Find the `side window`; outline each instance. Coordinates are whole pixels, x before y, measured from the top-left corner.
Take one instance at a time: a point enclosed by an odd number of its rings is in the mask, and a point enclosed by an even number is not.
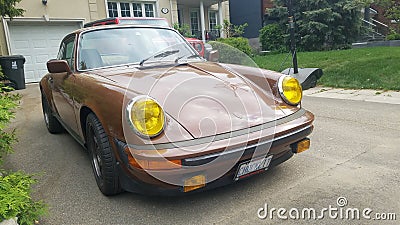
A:
[[[74,42],[73,40],[71,41],[67,43],[66,44],[65,49],[65,53],[63,57],[63,60],[66,60],[68,63],[71,69],[72,67],[73,69],[72,65],[73,59]]]
[[[57,59],[64,60],[66,60],[69,65],[71,69],[73,69],[74,47],[74,40],[75,40],[74,36],[64,39],[64,40],[61,45],[59,53]]]
[[[58,60],[61,60],[63,56],[65,48],[65,43],[63,42],[60,47],[57,57]]]

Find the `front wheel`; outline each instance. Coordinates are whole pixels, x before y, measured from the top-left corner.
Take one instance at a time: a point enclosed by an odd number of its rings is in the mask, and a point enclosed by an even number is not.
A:
[[[88,150],[90,155],[93,172],[98,186],[101,192],[106,196],[115,195],[121,192],[118,176],[116,161],[115,157],[110,144],[108,136],[105,131],[98,118],[92,113],[87,116],[86,125],[86,137]]]

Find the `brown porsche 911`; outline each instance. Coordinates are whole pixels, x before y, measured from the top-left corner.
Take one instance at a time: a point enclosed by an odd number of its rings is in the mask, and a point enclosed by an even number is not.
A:
[[[111,25],[86,28],[71,33],[62,40],[57,59],[47,62],[48,73],[40,82],[44,119],[49,133],[69,132],[89,153],[96,182],[103,195],[113,195],[125,191],[150,194],[172,195],[197,192],[236,182],[262,172],[289,159],[295,154],[309,149],[310,140],[306,137],[312,133],[314,115],[301,107],[302,91],[300,84],[296,79],[276,72],[238,65],[205,61],[180,34],[171,28],[134,25]]]

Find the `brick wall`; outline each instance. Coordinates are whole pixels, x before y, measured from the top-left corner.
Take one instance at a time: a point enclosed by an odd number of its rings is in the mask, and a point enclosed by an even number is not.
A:
[[[265,15],[266,9],[271,8],[273,8],[273,4],[272,0],[263,0],[263,5],[264,13]]]
[[[396,23],[392,23],[391,20],[386,17],[385,16],[385,10],[381,7],[377,5],[373,4],[372,3],[371,8],[372,8],[378,12],[378,14],[374,16],[374,20],[375,19],[385,24],[394,29],[399,29],[399,28]],[[397,31],[400,32],[400,30]]]

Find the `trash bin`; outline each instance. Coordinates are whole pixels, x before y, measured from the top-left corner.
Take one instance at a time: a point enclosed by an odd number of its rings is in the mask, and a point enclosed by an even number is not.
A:
[[[0,63],[2,70],[2,71],[5,76],[12,84],[11,86],[15,88],[17,90],[24,89],[26,88],[25,83],[25,79],[24,68],[25,58],[21,55],[14,55],[12,56],[0,56]]]

